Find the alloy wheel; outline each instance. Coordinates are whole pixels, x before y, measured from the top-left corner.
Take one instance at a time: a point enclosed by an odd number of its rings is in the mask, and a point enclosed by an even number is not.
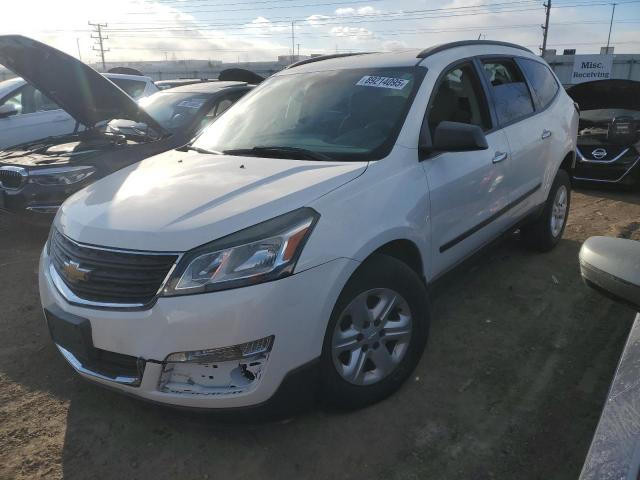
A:
[[[557,237],[560,233],[563,227],[567,213],[567,208],[568,192],[566,186],[562,185],[558,189],[556,193],[552,207],[551,218],[550,220],[551,224],[551,232],[553,237]]]
[[[370,385],[378,382],[393,372],[403,359],[408,349],[412,334],[413,320],[408,304],[402,296],[393,290],[386,288],[379,288],[366,291],[354,298],[341,314],[336,324],[332,337],[332,356],[334,365],[340,376],[348,382],[357,385]]]

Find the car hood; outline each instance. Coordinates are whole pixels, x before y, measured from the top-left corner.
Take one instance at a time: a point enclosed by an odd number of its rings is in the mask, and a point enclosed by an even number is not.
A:
[[[163,128],[130,97],[116,85],[88,66],[73,57],[42,43],[23,36],[15,35],[2,35],[0,39],[0,63],[31,84],[69,113],[74,119],[89,128],[100,122],[116,118],[123,118],[145,123],[161,134],[165,133]]]
[[[72,196],[61,206],[55,224],[65,235],[79,242],[109,247],[153,251],[185,251],[303,206],[361,175],[366,170],[367,162],[326,162],[202,154],[191,152],[172,151],[151,158],[115,173],[91,185]]]
[[[614,80],[602,80],[582,83],[568,88],[567,92],[575,102],[577,102],[582,111],[601,109],[614,108],[633,110],[640,110],[640,82],[637,81],[613,79]]]

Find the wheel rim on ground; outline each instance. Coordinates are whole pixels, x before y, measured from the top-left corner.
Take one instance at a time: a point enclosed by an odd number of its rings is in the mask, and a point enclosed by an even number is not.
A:
[[[349,383],[357,385],[370,385],[378,382],[393,372],[405,356],[411,339],[413,320],[408,304],[402,296],[393,290],[386,288],[378,288],[366,291],[360,294],[342,311],[333,331],[331,347],[334,366],[341,377]]]
[[[561,231],[565,221],[567,210],[567,206],[568,192],[566,186],[562,185],[557,189],[552,208],[550,223],[551,221],[551,232],[554,237],[557,237]]]

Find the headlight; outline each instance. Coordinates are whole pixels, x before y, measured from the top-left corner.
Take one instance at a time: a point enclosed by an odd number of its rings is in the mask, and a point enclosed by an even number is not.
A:
[[[301,208],[194,249],[183,257],[163,291],[164,296],[192,294],[239,287],[274,280],[291,274],[303,248],[320,214],[309,208]]]
[[[73,166],[71,167],[57,167],[44,169],[32,170],[29,174],[30,182],[42,185],[70,185],[81,181],[93,174],[96,170],[92,167],[86,166]]]

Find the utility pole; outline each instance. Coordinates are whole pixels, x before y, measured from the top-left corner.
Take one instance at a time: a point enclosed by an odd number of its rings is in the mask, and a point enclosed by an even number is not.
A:
[[[95,51],[101,52],[100,53],[102,63],[103,71],[106,71],[105,55],[104,54],[110,50],[104,48],[104,41],[108,39],[108,36],[103,36],[102,29],[108,26],[106,23],[94,23],[88,22],[88,24],[96,29],[94,33],[98,35],[96,37],[92,32],[91,37],[92,39],[96,40],[96,41],[92,49]]]
[[[545,25],[541,27],[543,31],[543,41],[541,49],[541,56],[544,56],[547,48],[547,42],[549,26],[550,13],[551,9],[551,0],[547,0],[547,3],[543,4],[546,10]]]
[[[300,58],[300,43],[298,43],[297,46],[297,54],[299,60]]]
[[[611,16],[610,25],[607,43],[606,48],[606,52],[609,53],[610,40],[612,31],[612,27],[615,11],[616,5],[618,4],[614,3],[612,5],[612,12]]]
[[[76,40],[78,53],[78,57],[80,61],[82,61],[79,38],[77,36]]]
[[[291,38],[292,42],[291,59],[291,63],[294,63],[295,49],[295,45],[294,20],[292,20],[291,25]]]

